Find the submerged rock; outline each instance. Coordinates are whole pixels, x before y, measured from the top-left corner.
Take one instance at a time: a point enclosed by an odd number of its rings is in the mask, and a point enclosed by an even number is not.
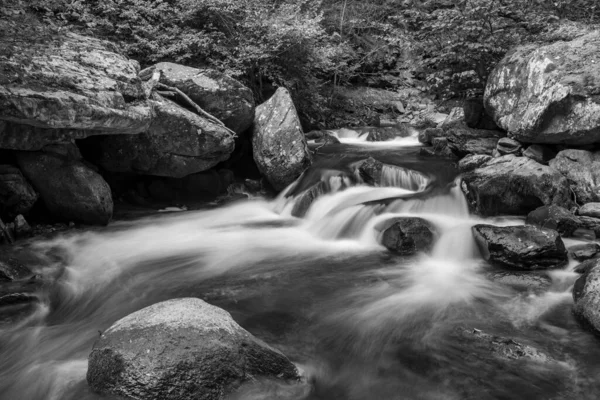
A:
[[[572,237],[574,233],[579,227],[581,223],[579,219],[568,210],[562,207],[554,205],[547,205],[538,208],[531,212],[527,216],[526,223],[537,226],[558,231],[563,236]]]
[[[473,211],[484,216],[503,214],[525,214],[543,205],[553,204],[568,208],[572,205],[569,184],[566,178],[552,168],[540,164],[526,157],[516,157],[512,155],[507,155],[489,161],[482,167],[467,173],[463,176],[462,188]]]
[[[476,242],[484,258],[492,263],[513,268],[529,270],[544,269],[560,267],[566,264],[568,260],[566,249],[562,240],[556,231],[546,230],[527,225],[502,227],[479,224],[472,228]]]
[[[401,255],[411,255],[420,252],[426,252],[431,250],[437,235],[436,230],[431,223],[421,218],[411,217],[403,217],[401,218],[394,218],[383,223],[376,227],[377,230],[382,232],[381,239],[381,244],[391,251]]]
[[[138,311],[116,322],[104,332],[95,344],[88,361],[87,381],[93,391],[103,394],[133,399],[219,400],[246,381],[262,377],[269,377],[294,380],[298,379],[298,372],[294,365],[281,353],[254,337],[237,324],[226,311],[195,298],[183,298],[158,303]]]
[[[16,167],[11,165],[0,165],[0,219],[13,220],[18,214],[26,214],[33,206],[38,199],[38,195],[22,174],[20,170]]]
[[[276,190],[282,190],[294,181],[305,169],[309,167],[312,161],[295,107],[288,91],[284,88],[279,88],[273,96],[266,102],[260,105],[256,109],[254,121],[254,129],[252,141],[254,159],[260,171]]]
[[[578,203],[583,203],[596,202],[600,201],[600,151],[594,153],[583,150],[567,149],[558,153],[556,157],[549,162],[550,167],[558,171],[570,180],[569,181]]]
[[[471,171],[480,167],[484,165],[484,164],[493,158],[489,155],[485,155],[469,154],[459,161],[458,168],[460,173],[465,173]]]
[[[600,65],[596,62],[598,45],[600,47],[600,32],[596,31],[569,41],[559,41],[543,46],[536,44],[523,45],[508,53],[489,75],[485,90],[485,108],[501,128],[511,133],[514,139],[528,143],[581,144],[595,143],[600,141],[600,106],[596,98],[600,83]]]

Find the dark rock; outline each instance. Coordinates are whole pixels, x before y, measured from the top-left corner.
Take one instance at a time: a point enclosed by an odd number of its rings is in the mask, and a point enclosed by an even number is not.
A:
[[[547,290],[551,285],[552,281],[547,275],[543,275],[535,272],[513,271],[497,271],[489,274],[489,277],[492,281],[512,287],[514,289],[522,291],[531,291],[538,292]]]
[[[38,195],[24,177],[21,172],[17,167],[10,165],[0,165],[0,218],[11,220],[20,214],[24,214],[28,213],[38,199]]]
[[[410,127],[405,124],[398,124],[397,126],[389,127],[382,127],[371,130],[367,136],[366,140],[370,142],[374,142],[394,140],[396,138],[407,137],[411,135]]]
[[[141,76],[155,70],[161,72],[160,82],[178,89],[188,96],[203,109],[223,122],[227,127],[239,134],[250,128],[254,118],[254,102],[252,91],[236,80],[218,71],[211,69],[199,69],[168,62],[162,62],[140,72]]]
[[[479,224],[472,228],[476,242],[484,258],[492,263],[507,267],[528,270],[544,269],[560,267],[566,264],[568,260],[567,253],[563,242],[556,231],[544,230],[530,225],[501,227]]]
[[[469,154],[463,158],[459,161],[458,168],[460,173],[465,173],[473,170],[483,166],[487,162],[493,158],[488,155],[483,155]]]
[[[445,131],[443,129],[439,128],[428,128],[424,130],[420,132],[419,131],[418,138],[419,142],[425,144],[431,144],[433,139],[437,137],[442,137],[445,135]]]
[[[22,215],[18,215],[15,219],[14,221],[15,231],[15,237],[18,238],[24,238],[30,236],[32,233],[32,229],[31,227],[26,220]]]
[[[443,149],[437,149],[430,147],[432,148],[423,148],[419,149],[419,155],[425,157],[447,158],[448,159],[456,159],[460,158],[448,147],[444,147]]]
[[[578,210],[578,214],[582,216],[586,216],[596,218],[600,218],[600,203],[588,203],[581,206]]]
[[[476,129],[465,126],[456,125],[447,130],[446,134],[449,148],[459,155],[463,156],[469,154],[484,154],[491,155],[493,151],[496,147],[499,139],[506,136],[506,134],[500,131]]]
[[[557,362],[550,355],[545,353],[534,347],[520,343],[510,338],[492,335],[477,329],[469,329],[461,328],[462,336],[473,340],[475,348],[485,346],[497,357],[513,361],[518,360],[523,360],[534,361],[539,363],[552,362]]]
[[[254,337],[237,324],[226,311],[194,298],[183,298],[158,303],[134,313],[118,321],[105,331],[95,344],[89,357],[87,381],[93,391],[102,394],[126,398],[165,399],[191,399],[219,400],[246,381],[264,377],[298,380],[298,372],[294,365],[281,353]]]
[[[582,274],[588,273],[590,270],[598,266],[600,266],[600,258],[596,258],[592,259],[589,259],[584,261],[578,265],[574,268],[574,272]]]
[[[279,88],[269,100],[256,108],[254,123],[254,129],[252,141],[254,159],[260,171],[267,179],[274,189],[282,190],[294,181],[305,169],[309,167],[312,161],[296,110],[290,95],[285,88]]]
[[[511,133],[514,139],[528,143],[566,144],[579,145],[600,142],[600,105],[595,101],[600,83],[600,68],[595,60],[600,42],[600,32],[595,31],[570,41],[559,41],[543,46],[536,43],[520,46],[510,52],[497,65],[488,77],[484,96],[486,109],[501,128]]]
[[[18,163],[25,176],[30,180],[38,192],[47,209],[56,217],[68,221],[75,221],[90,224],[106,225],[112,217],[113,207],[112,197],[110,188],[100,175],[75,157],[74,153],[78,153],[74,145],[53,148],[47,147],[47,151],[39,152],[18,152],[17,157]]]
[[[568,210],[562,207],[554,205],[547,205],[538,208],[531,212],[527,216],[526,223],[549,229],[556,230],[563,236],[569,237],[572,236],[576,229],[578,229],[580,224],[580,220]]]
[[[402,255],[411,255],[420,252],[425,252],[430,251],[433,246],[437,234],[435,228],[427,221],[421,218],[407,217],[402,217],[389,220],[376,227],[377,230],[382,232],[381,241],[382,245],[392,252]]]
[[[499,139],[496,149],[501,156],[503,155],[512,154],[517,156],[521,156],[522,144],[515,140],[506,137]]]
[[[574,309],[574,314],[582,321],[584,325],[592,329],[597,333],[600,333],[600,266],[596,265],[586,269],[582,276],[578,278],[573,287]]]
[[[465,101],[463,105],[464,115],[464,120],[468,127],[477,129],[488,130],[497,130],[499,129],[492,117],[488,115],[488,114],[484,107],[483,98],[470,98]]]
[[[600,251],[600,245],[596,243],[585,243],[587,244],[575,245],[568,248],[569,253],[574,259],[578,261],[582,261],[590,259],[595,257]]]
[[[600,202],[600,151],[595,153],[583,150],[568,149],[559,152],[556,157],[549,162],[550,166],[564,175],[569,181],[578,203]]]
[[[7,257],[0,260],[0,282],[5,281],[3,282],[19,280],[23,280],[31,278],[34,274],[26,267],[22,263],[15,259],[11,257]]]
[[[552,168],[540,164],[526,157],[516,157],[512,155],[507,155],[489,161],[482,167],[467,173],[463,176],[462,188],[473,211],[481,215],[514,214],[526,214],[543,205],[555,204],[569,209],[571,204],[569,184],[566,178]]]
[[[523,156],[530,158],[539,163],[544,165],[548,165],[549,161],[556,156],[556,152],[551,148],[549,146],[537,144],[534,144],[527,147],[523,152]]]

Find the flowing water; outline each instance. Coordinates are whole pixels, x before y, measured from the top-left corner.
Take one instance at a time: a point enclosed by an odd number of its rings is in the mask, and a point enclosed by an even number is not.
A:
[[[243,387],[232,399],[382,400],[401,399],[594,399],[600,398],[600,342],[577,324],[571,313],[571,287],[577,276],[569,268],[547,273],[552,285],[542,290],[518,290],[490,279],[495,269],[481,259],[469,229],[480,220],[470,215],[458,184],[456,170],[451,162],[419,158],[417,149],[401,142],[385,146],[333,145],[320,148],[314,166],[275,200],[255,199],[214,209],[160,215],[128,222],[118,222],[105,229],[68,234],[52,240],[34,242],[25,247],[39,259],[36,272],[53,280],[37,292],[40,302],[34,314],[16,324],[0,325],[0,399],[99,399],[85,384],[87,357],[99,334],[120,318],[145,306],[171,298],[195,296],[227,310],[244,328],[284,352],[308,377],[310,387],[262,381]],[[398,216],[418,216],[429,220],[440,233],[432,252],[409,257],[394,256],[378,244],[379,224]],[[354,170],[357,162],[370,156],[403,169],[385,168],[378,186],[366,186]],[[302,219],[292,216],[304,193],[318,183],[317,195],[304,210]],[[523,223],[519,218],[487,219],[487,223],[506,224]]]

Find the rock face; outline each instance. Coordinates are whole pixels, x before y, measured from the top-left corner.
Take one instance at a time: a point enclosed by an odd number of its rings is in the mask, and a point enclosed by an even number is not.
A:
[[[517,226],[501,227],[480,224],[473,227],[474,237],[483,257],[493,263],[512,268],[531,270],[553,268],[562,266],[568,261],[567,252],[562,240],[556,231],[546,230],[531,226]]]
[[[600,265],[591,266],[575,283],[573,288],[574,308],[575,315],[587,326],[591,328],[598,333],[600,333]]]
[[[427,221],[421,218],[404,217],[402,218],[394,218],[375,228],[382,231],[381,242],[388,250],[401,255],[410,255],[431,250],[437,234],[435,228]]]
[[[481,215],[514,214],[525,214],[543,205],[555,204],[568,208],[571,204],[569,184],[565,177],[550,167],[542,165],[526,157],[516,157],[512,155],[507,155],[489,161],[481,168],[476,169],[463,176],[462,189],[466,196],[472,210]]]
[[[556,230],[560,234],[567,237],[572,236],[575,231],[580,227],[581,223],[579,219],[568,210],[562,207],[554,205],[546,205],[538,208],[531,212],[527,216],[526,223],[548,229]]]
[[[504,132],[493,130],[487,130],[470,128],[466,126],[456,125],[447,130],[446,135],[448,142],[448,147],[458,155],[475,154],[484,154],[491,155],[493,151],[496,147],[499,139],[505,136]]]
[[[134,313],[118,321],[105,331],[96,343],[89,357],[87,380],[93,391],[103,394],[132,399],[219,400],[246,380],[263,377],[297,379],[298,373],[294,365],[282,354],[254,337],[238,325],[226,311],[194,298],[183,298],[158,303]]]
[[[13,220],[18,214],[26,214],[32,207],[38,199],[38,195],[27,181],[26,181],[21,172],[17,167],[10,165],[0,165],[0,219]]]
[[[55,146],[47,147],[44,152],[21,152],[17,154],[17,161],[25,176],[31,181],[47,208],[54,216],[67,221],[75,221],[90,224],[107,224],[112,217],[113,207],[112,197],[110,188],[100,175],[81,162],[77,157],[78,152],[73,144],[72,146]]]
[[[171,100],[153,101],[156,118],[148,132],[137,135],[120,135],[100,136],[87,139],[88,147],[96,147],[100,149],[92,159],[108,171],[115,172],[128,172],[178,178],[194,173],[206,170],[227,159],[234,148],[234,139],[232,134],[222,127],[180,107]]]
[[[600,218],[600,203],[587,203],[580,207],[578,211],[578,214],[582,216],[594,217],[595,218]]]
[[[578,203],[596,202],[600,201],[600,152],[593,153],[585,150],[568,149],[559,152],[555,158],[549,162],[550,166],[567,177],[575,194]]]
[[[493,158],[488,155],[480,155],[470,154],[461,159],[458,164],[459,172],[464,173],[471,171],[480,167]]]
[[[595,61],[600,40],[600,32],[596,31],[567,42],[560,41],[541,47],[537,44],[522,46],[507,54],[491,73],[487,82],[484,98],[486,109],[501,128],[509,132],[513,138],[525,143],[580,144],[596,143],[600,141],[600,106],[596,99],[600,83],[600,65]]]
[[[252,141],[254,158],[260,171],[276,190],[281,190],[293,182],[305,169],[309,167],[312,161],[296,110],[288,91],[284,88],[279,88],[269,100],[256,108],[254,123],[254,129]]]
[[[236,80],[224,74],[212,69],[200,69],[188,67],[173,63],[163,62],[140,72],[140,76],[155,70],[161,71],[160,82],[180,90],[206,111],[219,119],[229,128],[237,133],[242,133],[250,127],[254,118],[254,102],[252,91]]]

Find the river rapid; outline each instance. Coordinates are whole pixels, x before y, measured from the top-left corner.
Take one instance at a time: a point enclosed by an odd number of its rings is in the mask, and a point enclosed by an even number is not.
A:
[[[499,269],[487,264],[480,256],[471,233],[471,225],[482,222],[502,225],[523,224],[522,218],[506,217],[484,220],[470,214],[459,186],[456,167],[451,161],[419,157],[415,138],[370,145],[352,137],[344,143],[319,147],[313,167],[276,199],[257,198],[216,208],[159,215],[111,224],[108,228],[68,234],[49,240],[37,240],[23,246],[39,260],[35,272],[53,281],[38,291],[39,303],[34,313],[20,322],[0,325],[0,399],[25,399],[80,400],[101,398],[89,390],[85,381],[88,356],[99,334],[120,318],[156,302],[179,297],[199,297],[230,312],[240,325],[287,355],[305,373],[308,383],[300,386],[258,380],[242,387],[231,399],[382,400],[409,399],[600,399],[600,342],[576,322],[572,314],[573,261],[565,269],[539,273],[550,283],[542,289],[524,289],[506,285],[491,278]],[[440,234],[431,253],[408,257],[393,255],[378,243],[378,223],[397,216],[419,216],[433,223]],[[352,165],[370,156],[388,164],[405,167],[404,172],[385,171],[378,187],[358,183]],[[326,189],[308,208],[302,218],[291,216],[302,190],[321,180]]]

